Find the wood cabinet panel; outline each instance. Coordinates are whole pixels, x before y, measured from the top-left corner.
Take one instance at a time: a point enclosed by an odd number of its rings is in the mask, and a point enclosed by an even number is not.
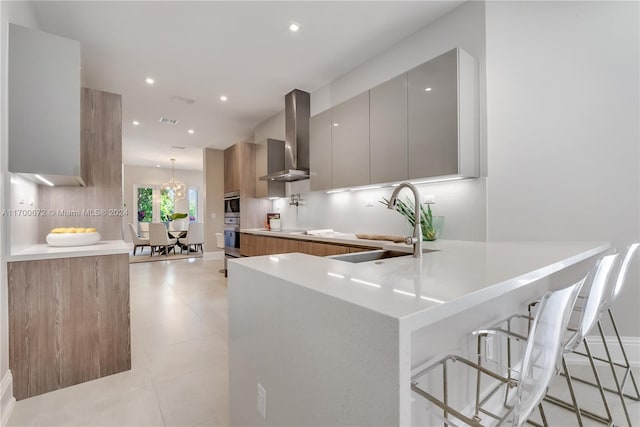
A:
[[[369,147],[369,92],[365,92],[332,108],[331,116],[332,183],[333,188],[349,187],[369,184],[370,180]]]
[[[8,262],[9,330],[9,366],[13,373],[14,396],[19,400],[130,369],[129,269],[128,254],[17,262]]]
[[[327,256],[331,255],[344,254],[349,252],[349,247],[347,246],[339,245],[317,242],[306,241],[301,243],[301,248],[300,252],[312,255],[319,256]]]
[[[240,172],[238,162],[238,155],[237,151],[238,143],[224,150],[224,193],[240,191],[240,179],[239,174]]]
[[[256,256],[298,252],[318,256],[325,256],[342,254],[365,251],[375,249],[370,247],[344,245],[296,239],[291,239],[283,237],[275,237],[256,235],[245,233],[241,233],[241,254],[244,256]]]
[[[240,236],[240,254],[243,256],[253,256],[257,255],[256,250],[256,236],[251,234],[241,233]]]
[[[265,254],[270,255],[286,253],[297,252],[299,251],[299,243],[297,240],[291,239],[271,237],[263,237],[265,240]]]

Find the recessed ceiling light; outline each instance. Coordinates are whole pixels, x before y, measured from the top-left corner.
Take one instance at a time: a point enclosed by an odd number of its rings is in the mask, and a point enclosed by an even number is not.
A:
[[[429,92],[430,91],[433,89],[431,87],[427,87],[426,89],[425,87],[425,91]]]
[[[148,76],[145,80],[146,83],[150,85],[152,85],[156,82],[155,81],[153,78],[149,77]]]
[[[155,166],[158,168],[160,168],[160,165],[158,164]]]
[[[196,132],[192,129],[189,129],[187,132],[190,134],[194,134]]]
[[[223,101],[227,101],[228,97],[227,99],[227,96],[223,95],[221,97],[220,95],[220,100]]]
[[[339,125],[339,123],[333,123],[332,126],[334,127],[338,127]]]
[[[140,124],[139,122],[134,120],[132,123],[134,126],[138,126]]]
[[[299,24],[295,23],[291,23],[289,26],[289,30],[292,32],[296,32],[300,30],[301,26]]]

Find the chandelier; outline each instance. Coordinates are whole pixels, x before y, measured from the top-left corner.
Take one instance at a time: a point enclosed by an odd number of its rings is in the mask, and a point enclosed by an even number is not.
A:
[[[169,160],[171,160],[172,164],[172,176],[170,180],[162,185],[162,188],[168,191],[173,191],[174,195],[174,200],[179,200],[185,198],[186,192],[186,185],[180,181],[175,179],[175,159],[173,158]]]

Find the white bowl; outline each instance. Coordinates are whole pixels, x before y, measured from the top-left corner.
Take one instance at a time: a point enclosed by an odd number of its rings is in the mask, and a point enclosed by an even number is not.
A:
[[[49,233],[46,238],[47,243],[51,246],[58,246],[62,247],[75,246],[81,246],[92,245],[96,243],[100,240],[100,234],[97,232],[91,232],[87,233]]]

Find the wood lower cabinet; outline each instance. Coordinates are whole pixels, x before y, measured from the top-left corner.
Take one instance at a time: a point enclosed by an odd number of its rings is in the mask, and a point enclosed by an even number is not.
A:
[[[127,254],[12,262],[8,263],[9,329],[9,366],[13,375],[13,390],[15,398],[19,400],[131,369],[129,301],[129,263]]]
[[[346,245],[296,239],[291,239],[283,237],[276,237],[257,235],[246,233],[241,233],[241,256],[254,256],[269,255],[298,252],[318,256],[326,256],[365,251],[376,249],[371,247]]]

